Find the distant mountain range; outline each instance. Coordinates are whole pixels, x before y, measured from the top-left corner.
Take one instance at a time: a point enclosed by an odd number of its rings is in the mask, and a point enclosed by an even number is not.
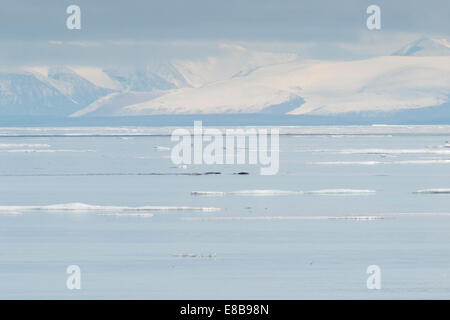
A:
[[[394,53],[394,55],[401,56],[446,56],[450,55],[450,43],[447,39],[437,38],[431,38],[423,37],[412,43],[404,47],[398,51]]]
[[[447,104],[450,99],[450,42],[444,39],[422,38],[390,55],[363,60],[341,61],[307,60],[294,54],[258,52],[231,45],[223,46],[221,55],[199,60],[179,60],[155,64],[140,68],[104,68],[88,66],[50,66],[6,68],[0,70],[0,116],[22,115],[82,117],[95,116],[132,116],[162,114],[212,114],[235,113],[262,113],[329,116],[348,114],[386,113],[428,108]]]

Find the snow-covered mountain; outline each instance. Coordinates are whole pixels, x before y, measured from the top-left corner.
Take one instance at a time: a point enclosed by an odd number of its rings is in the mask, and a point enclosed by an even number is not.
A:
[[[152,92],[156,90],[167,90],[182,87],[188,85],[176,69],[170,66],[160,66],[157,70],[129,68],[113,69],[104,69],[96,67],[82,66],[48,66],[8,68],[0,69],[0,115],[49,115],[68,116],[81,110],[95,103],[99,103],[111,96],[133,92],[138,96],[142,93]],[[124,105],[142,100],[129,99]]]
[[[274,106],[281,106],[291,103],[291,110],[281,109],[292,114],[313,114],[322,115],[348,112],[377,111],[386,111],[427,107],[441,104],[447,101],[450,94],[450,57],[380,57],[371,59],[346,62],[305,61],[300,59],[293,61],[261,68],[246,76],[213,83],[197,88],[185,88],[172,91],[166,94],[148,101],[126,107],[122,110],[122,114],[136,115],[141,114],[187,113],[262,112]],[[298,101],[297,105],[290,102]]]
[[[99,87],[67,68],[29,68],[25,67],[17,70],[3,70],[0,74],[0,114],[5,115],[67,115],[109,93],[110,89]]]
[[[432,38],[424,37],[417,40],[412,43],[407,45],[396,52],[392,55],[401,56],[450,56],[450,43],[447,39],[443,38]]]
[[[258,66],[245,73],[241,72],[238,76],[230,76],[230,70],[224,70],[221,74],[228,73],[228,77],[219,81],[209,81],[202,85],[183,88],[171,91],[147,101],[127,106],[121,109],[120,115],[164,114],[169,113],[185,114],[194,113],[230,113],[275,112],[295,114],[330,115],[351,112],[366,112],[377,111],[386,112],[437,106],[449,101],[450,91],[450,56],[436,54],[447,48],[445,40],[421,39],[410,47],[419,46],[424,49],[421,56],[386,56],[354,61],[321,61],[305,60],[299,57],[291,56],[278,57],[269,63]],[[250,55],[242,49],[244,56]],[[195,72],[201,74],[202,70]]]
[[[285,113],[301,115],[333,115],[349,113],[380,112],[419,109],[446,104],[450,99],[450,42],[444,39],[422,38],[391,55],[352,61],[337,61],[307,60],[294,54],[261,52],[234,45],[221,46],[221,53],[204,59],[178,60],[155,63],[139,68],[106,68],[75,66],[57,67],[28,67],[0,70],[0,115],[14,114],[31,115],[111,116],[166,114],[268,113]]]
[[[130,70],[107,70],[106,73],[112,78],[121,82],[125,91],[113,93],[96,101],[85,108],[74,113],[74,117],[90,115],[101,116],[111,115],[116,116],[124,116],[148,114],[198,113],[245,112],[258,112],[257,109],[248,108],[249,101],[240,101],[243,96],[235,96],[236,101],[230,102],[234,106],[223,109],[212,110],[208,109],[200,110],[202,105],[186,101],[188,103],[180,110],[176,110],[171,107],[157,107],[150,110],[140,110],[134,109],[134,105],[144,104],[161,97],[184,92],[190,93],[192,89],[201,90],[222,83],[226,83],[231,80],[240,80],[246,82],[251,74],[260,69],[296,61],[298,57],[294,54],[261,52],[249,50],[237,45],[220,45],[221,53],[217,56],[194,60],[177,60],[170,63],[149,66],[147,73],[151,76],[137,77],[140,73],[134,70],[130,76]],[[263,100],[271,97],[261,95],[261,90],[256,89],[253,93],[249,92],[245,94],[253,99],[257,98]],[[218,94],[227,95],[226,91]],[[150,82],[150,86],[145,85]],[[228,95],[228,99],[233,98]]]

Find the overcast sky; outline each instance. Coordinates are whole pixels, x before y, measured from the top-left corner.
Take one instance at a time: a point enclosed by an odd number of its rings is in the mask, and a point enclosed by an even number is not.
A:
[[[387,53],[396,46],[401,46],[417,37],[425,35],[450,37],[450,0],[343,0],[314,0],[309,1],[295,0],[132,0],[0,0],[0,58],[2,64],[15,63],[40,64],[47,60],[71,63],[94,63],[110,59],[111,63],[142,59],[149,56],[159,57],[177,55],[191,56],[208,54],[215,43],[228,42],[269,49],[293,51],[317,58],[353,58]],[[369,31],[366,27],[366,9],[371,3],[381,6],[382,26],[381,31]],[[66,25],[66,8],[73,3],[81,7],[82,30],[67,30]]]

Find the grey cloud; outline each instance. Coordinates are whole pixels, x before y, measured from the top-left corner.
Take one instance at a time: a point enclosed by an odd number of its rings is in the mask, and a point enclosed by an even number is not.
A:
[[[449,0],[430,0],[425,2],[418,0],[344,0],[340,1],[330,0],[230,0],[226,1],[208,0],[113,0],[18,0],[12,1],[0,0],[0,64],[45,64],[49,63],[80,64],[134,64],[145,63],[149,60],[177,57],[200,57],[214,53],[216,44],[222,42],[238,42],[244,45],[255,43],[287,43],[286,50],[310,57],[343,59],[364,57],[372,54],[389,54],[390,48],[386,41],[401,46],[416,35],[450,35],[448,16],[450,5]],[[382,31],[369,31],[366,27],[366,8],[371,4],[378,4],[382,10]],[[82,30],[68,30],[65,25],[67,16],[66,9],[71,3],[81,6]],[[296,48],[301,43],[313,44],[306,50]],[[361,45],[362,49],[350,50]],[[182,43],[179,47],[173,43]]]
[[[369,4],[378,4],[382,7],[383,32],[427,32],[448,34],[450,30],[448,19],[450,4],[447,0],[402,0],[398,1],[386,0],[343,0],[339,1],[329,0],[304,1],[296,0],[239,0],[218,1],[214,0],[117,0],[113,1],[99,0],[79,0],[75,1],[61,0],[48,0],[38,1],[22,0],[8,1],[2,0],[0,14],[1,40],[72,40],[143,39],[173,40],[188,39],[212,39],[282,41],[343,40],[355,39],[358,32],[365,28],[365,10]],[[82,30],[70,31],[65,28],[66,9],[69,4],[78,4],[82,10]]]

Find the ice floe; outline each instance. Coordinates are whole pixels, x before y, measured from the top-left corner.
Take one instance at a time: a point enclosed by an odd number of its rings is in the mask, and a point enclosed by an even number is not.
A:
[[[2,144],[4,143],[0,144],[0,149],[13,148],[47,148],[51,146],[48,144],[27,144],[23,143],[19,144]]]
[[[411,154],[433,154],[446,155],[450,155],[450,150],[440,149],[341,149],[343,150],[335,149],[319,149],[317,150],[301,150],[301,152],[315,152],[319,153],[322,152],[327,153],[350,154],[373,154],[382,155]]]
[[[28,137],[52,137],[67,136],[72,137],[76,136],[89,137],[109,136],[120,137],[147,136],[170,136],[175,129],[184,128],[188,130],[192,130],[191,126],[181,127],[175,127],[171,126],[163,127],[131,127],[30,127],[24,128],[16,127],[0,128],[0,136],[9,137],[19,137],[23,136]],[[333,137],[347,135],[378,136],[382,137],[388,135],[398,134],[425,135],[429,134],[450,135],[450,125],[380,125],[368,126],[362,125],[360,126],[284,126],[278,127],[281,135],[323,135]],[[260,127],[254,126],[244,126],[235,127],[231,126],[227,129],[236,128],[240,128],[249,129],[253,128],[257,129]]]
[[[361,221],[380,220],[386,218],[383,216],[241,216],[239,217],[185,217],[180,219],[187,221],[254,221],[261,220],[265,221],[270,220],[354,220]]]
[[[192,190],[191,195],[195,195],[212,196],[222,196],[226,194],[226,192],[207,191],[206,191],[193,191]]]
[[[14,149],[0,149],[1,154],[2,153],[75,153],[80,152],[78,153],[91,152],[95,152],[95,150],[84,150],[64,149]]]
[[[207,207],[200,207],[178,206],[141,206],[137,207],[123,206],[110,206],[92,205],[81,203],[68,203],[66,204],[61,204],[38,206],[0,206],[0,211],[69,211],[75,212],[98,211],[195,211],[210,212],[219,211],[221,208]]]
[[[318,162],[311,162],[308,164],[319,165],[400,165],[407,164],[405,165],[416,164],[450,164],[450,159],[434,159],[430,160],[416,160],[394,161],[340,161]]]
[[[418,190],[413,193],[426,194],[450,194],[450,188],[445,189],[445,188],[436,189],[428,189]]]
[[[179,254],[173,254],[174,257],[181,258],[215,258],[217,257],[216,253],[206,254],[200,254],[186,253],[183,253]]]
[[[169,155],[166,155],[162,156],[137,156],[136,159],[170,159],[170,156]]]
[[[154,148],[159,151],[170,151],[171,149],[171,148],[163,146],[155,146]]]
[[[23,214],[19,212],[9,211],[1,212],[0,210],[0,216],[13,216],[20,215]]]
[[[240,190],[238,191],[231,191],[227,192],[215,191],[193,191],[192,190],[191,195],[195,195],[216,196],[222,196],[227,194],[230,195],[255,196],[265,196],[288,195],[294,195],[303,194],[303,192],[301,191],[276,190]]]
[[[322,195],[344,195],[348,194],[352,195],[367,194],[374,194],[377,192],[374,190],[348,189],[324,189],[322,190],[316,190],[304,192],[304,191],[277,190],[244,190],[224,192],[222,191],[192,191],[190,195],[211,196],[238,195],[245,196],[267,196],[290,195],[315,194]]]
[[[182,165],[171,166],[170,168],[181,169],[187,169],[187,165],[184,164]]]
[[[233,191],[229,192],[229,194],[238,195],[250,195],[261,196],[280,195],[290,195],[303,194],[303,192],[301,191],[278,190],[241,190],[239,191]]]
[[[148,213],[100,213],[95,215],[100,216],[106,216],[123,217],[152,217],[155,215]]]
[[[329,195],[346,195],[371,194],[375,194],[376,192],[375,190],[355,189],[324,189],[322,190],[316,190],[307,192],[308,194]]]

